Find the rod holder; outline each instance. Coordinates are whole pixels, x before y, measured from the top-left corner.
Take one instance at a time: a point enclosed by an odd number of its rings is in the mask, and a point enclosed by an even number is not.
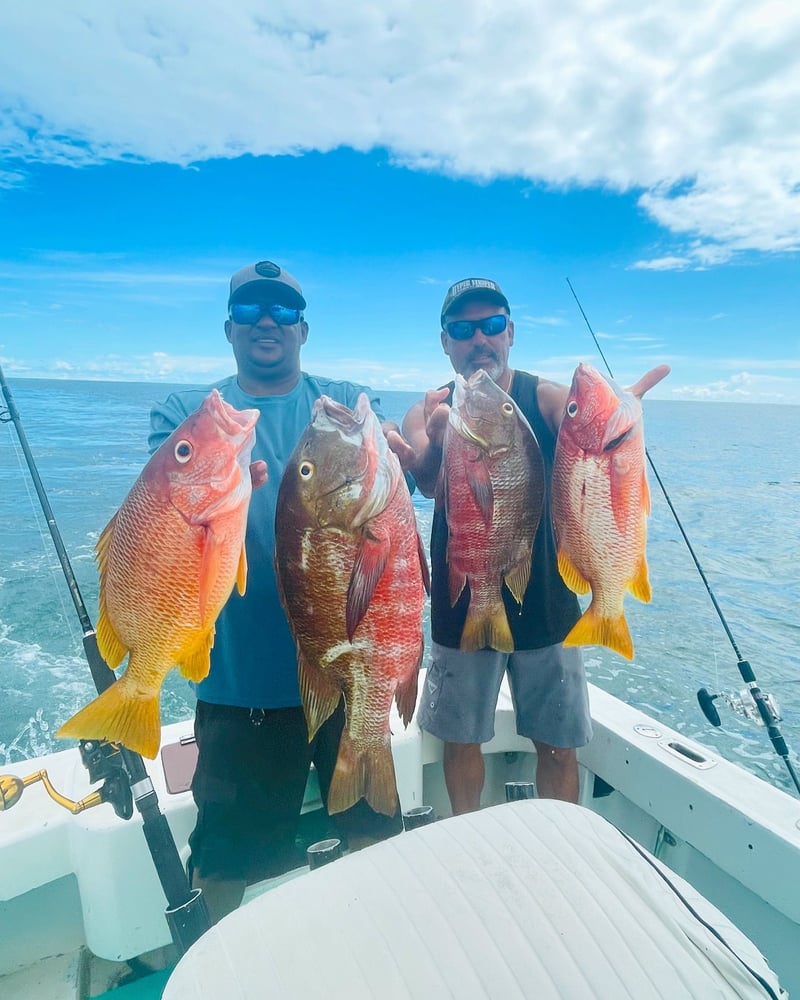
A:
[[[189,899],[182,905],[172,908],[167,908],[165,915],[171,935],[180,955],[184,954],[209,928],[211,924],[206,902],[201,889],[196,888],[191,891]]]
[[[530,781],[510,781],[505,783],[505,792],[506,802],[516,801],[536,798],[536,787],[534,782]]]
[[[414,808],[403,813],[403,821],[404,829],[407,831],[428,825],[435,821],[435,817],[432,806],[428,805]]]
[[[310,870],[315,870],[338,859],[342,856],[341,840],[337,838],[331,838],[314,843],[307,848],[306,855]]]

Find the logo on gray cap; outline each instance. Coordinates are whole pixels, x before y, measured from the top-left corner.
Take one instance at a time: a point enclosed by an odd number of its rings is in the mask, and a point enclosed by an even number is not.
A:
[[[281,272],[281,267],[270,261],[262,261],[254,264],[254,270],[261,276],[267,278],[274,278],[279,276]]]

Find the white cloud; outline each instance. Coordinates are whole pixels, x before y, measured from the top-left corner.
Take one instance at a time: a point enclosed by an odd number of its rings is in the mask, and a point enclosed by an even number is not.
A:
[[[26,174],[20,170],[0,170],[0,189],[13,189],[26,186],[27,178]]]
[[[690,258],[681,256],[666,256],[647,260],[640,260],[631,265],[631,269],[636,270],[654,270],[658,271],[677,270],[686,270],[692,266],[692,261]]]
[[[687,384],[671,387],[672,398],[706,401],[800,404],[800,380],[777,375],[755,374],[750,371],[740,371],[728,378],[697,384]]]
[[[90,255],[63,254],[59,260],[56,255],[50,254],[43,257],[44,263],[37,262],[18,264],[0,261],[0,280],[16,281],[21,278],[43,282],[58,281],[73,285],[118,285],[123,287],[164,286],[221,286],[227,282],[227,278],[219,273],[201,272],[202,273],[171,271],[163,268],[146,270],[125,263],[120,255],[109,255],[108,265],[113,265],[114,259],[119,258],[118,266],[96,267],[88,266]],[[83,260],[72,259],[79,256],[88,258]]]
[[[567,320],[560,316],[535,316],[524,314],[514,317],[515,325],[538,325],[559,327],[567,325]]]
[[[107,354],[80,361],[57,358],[47,362],[32,362],[16,358],[0,357],[0,362],[8,376],[121,381],[135,381],[204,384],[216,381],[233,373],[235,365],[232,355],[204,355],[174,354],[161,351],[154,351],[148,354],[130,355]],[[401,367],[369,358],[330,356],[309,345],[303,353],[303,369],[312,373],[323,373],[328,377],[345,379],[368,385],[375,389],[423,392],[430,387],[443,384],[453,376],[445,355],[431,355],[429,363]]]
[[[231,356],[173,355],[161,351],[143,355],[98,355],[90,359],[78,361],[56,358],[49,362],[30,362],[12,361],[8,367],[8,373],[42,378],[61,377],[76,379],[123,381],[164,381],[178,383],[205,383],[218,380],[232,373],[235,365]]]
[[[452,378],[452,370],[445,355],[435,352],[426,354],[421,361],[415,364],[389,363],[365,357],[345,357],[335,354],[328,354],[325,349],[318,348],[309,342],[303,351],[302,368],[311,373],[324,373],[326,377],[339,378],[364,384],[378,390],[412,391],[422,394],[429,388],[443,384]]]
[[[81,165],[112,158],[189,164],[213,157],[325,151],[344,144],[360,150],[384,146],[400,164],[480,179],[511,176],[558,187],[603,185],[615,190],[641,190],[641,209],[685,243],[680,251],[636,264],[641,268],[708,266],[742,250],[787,251],[800,248],[800,138],[796,124],[800,95],[800,5],[779,0],[719,0],[711,5],[682,0],[653,7],[637,0],[509,1],[492,5],[480,0],[389,0],[380,6],[322,0],[208,0],[203,6],[186,0],[132,0],[124,5],[85,0],[77,8],[52,0],[32,4],[4,4],[0,19],[4,48],[4,97],[0,121],[0,156]],[[0,185],[21,183],[16,169],[0,173]]]
[[[738,358],[726,359],[716,362],[719,366],[734,370],[744,369],[750,371],[754,370],[780,372],[789,370],[800,371],[800,357],[776,359],[751,358],[743,359]]]

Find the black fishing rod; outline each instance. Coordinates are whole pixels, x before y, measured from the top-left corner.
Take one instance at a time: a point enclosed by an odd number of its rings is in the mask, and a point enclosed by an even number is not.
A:
[[[103,801],[111,801],[118,815],[125,819],[131,818],[133,811],[124,804],[132,797],[142,818],[144,835],[168,904],[165,914],[172,938],[181,955],[210,927],[208,911],[201,890],[191,888],[166,818],[160,809],[157,795],[140,754],[120,746],[120,755],[128,787],[120,795],[117,776],[111,774],[117,749],[105,754],[100,748],[99,741],[80,741],[81,757],[89,768],[90,780],[95,781],[102,777],[110,777],[114,791],[103,797]],[[43,484],[39,475],[15,402],[0,365],[0,388],[8,409],[0,410],[0,422],[13,423],[64,574],[83,632],[83,646],[97,692],[101,693],[116,681],[116,676],[103,659],[99,650],[95,631],[83,600]]]
[[[649,453],[645,447],[645,455],[662,492],[730,643],[737,658],[737,666],[757,709],[760,718],[766,728],[773,747],[785,764],[796,789],[800,794],[800,781],[789,757],[789,750],[777,724],[780,720],[768,695],[761,691],[750,663],[743,658],[730,628],[663,481]],[[722,721],[712,701],[720,695],[712,695],[703,687],[697,695],[701,709],[710,723],[718,728]],[[592,327],[569,278],[565,279],[600,355],[610,376],[614,378],[613,372],[604,354]]]

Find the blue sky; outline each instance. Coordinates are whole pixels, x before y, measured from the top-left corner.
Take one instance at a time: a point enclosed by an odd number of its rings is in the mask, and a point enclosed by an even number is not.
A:
[[[307,292],[310,335],[303,357],[305,369],[389,388],[421,390],[442,383],[450,371],[438,339],[439,307],[448,283],[472,275],[498,279],[511,302],[517,332],[511,360],[517,365],[567,383],[578,360],[600,361],[565,280],[569,276],[620,382],[632,382],[653,365],[667,361],[673,372],[652,394],[654,398],[800,403],[800,128],[800,6],[723,0],[706,10],[681,0],[653,12],[626,0],[491,4],[474,0],[342,5],[310,0],[209,3],[82,0],[75,12],[52,0],[0,12],[0,361],[7,375],[209,382],[233,370],[224,327],[227,278],[240,265],[268,257],[292,270]]]

